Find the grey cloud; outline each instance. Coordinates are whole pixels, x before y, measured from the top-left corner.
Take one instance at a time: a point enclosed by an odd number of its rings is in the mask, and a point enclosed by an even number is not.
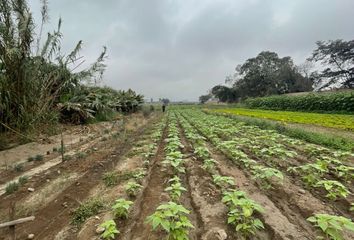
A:
[[[107,0],[103,1],[91,0],[52,0],[49,4],[51,21],[46,30],[54,28],[60,15],[63,19],[63,49],[69,51],[80,38],[85,42],[82,53],[89,61],[93,61],[99,53],[102,46],[106,45],[108,49],[108,67],[104,77],[104,83],[118,89],[132,88],[150,98],[168,97],[174,100],[195,100],[213,86],[223,82],[226,75],[232,73],[236,65],[264,50],[277,51],[282,56],[290,54],[298,64],[305,60],[311,53],[317,40],[335,39],[339,38],[354,39],[350,18],[354,15],[354,1],[350,0],[333,1],[329,0],[296,0],[292,1],[274,0],[237,0],[148,0]],[[39,19],[39,0],[29,0],[35,17]]]

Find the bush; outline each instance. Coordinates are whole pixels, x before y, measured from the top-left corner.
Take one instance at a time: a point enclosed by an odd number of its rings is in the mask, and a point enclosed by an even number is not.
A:
[[[250,98],[245,100],[244,103],[247,107],[252,108],[256,108],[276,110],[304,111],[316,111],[321,112],[325,111],[338,112],[343,112],[354,113],[354,91],[350,92],[330,93],[313,93],[305,95],[295,96],[283,95],[277,96],[273,96],[258,98]]]

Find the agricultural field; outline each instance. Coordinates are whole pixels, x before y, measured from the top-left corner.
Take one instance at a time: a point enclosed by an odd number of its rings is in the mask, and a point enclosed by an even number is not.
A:
[[[237,239],[338,239],[354,239],[353,204],[354,156],[353,152],[334,150],[285,136],[270,130],[263,130],[225,116],[208,114],[197,108],[171,106],[166,114],[155,112],[146,118],[139,113],[127,116],[117,123],[106,122],[93,125],[90,131],[73,133],[73,142],[64,141],[64,148],[53,148],[46,154],[40,152],[8,162],[1,170],[0,219],[10,220],[9,209],[14,209],[16,218],[35,216],[34,220],[16,226],[16,234],[19,239],[86,239],[167,239],[171,240],[188,239],[216,240]],[[8,239],[11,235],[11,229],[1,228],[0,239]],[[7,159],[17,151],[7,150]]]
[[[353,131],[354,129],[354,115],[334,114],[315,113],[301,112],[282,111],[264,110],[259,109],[237,108],[226,108],[224,109],[217,109],[213,110],[214,112],[230,114],[252,117],[267,119],[273,120],[285,123],[294,123],[315,125],[325,127],[337,129],[341,129]]]

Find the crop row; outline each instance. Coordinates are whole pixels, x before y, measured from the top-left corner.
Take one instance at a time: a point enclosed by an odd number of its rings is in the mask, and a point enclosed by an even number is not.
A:
[[[259,109],[237,108],[226,108],[224,109],[219,109],[213,110],[214,112],[234,115],[238,115],[250,117],[273,120],[285,123],[291,123],[308,124],[321,126],[325,127],[341,129],[354,130],[354,116],[350,115],[336,114],[331,114],[311,113],[301,112],[281,111],[263,110]]]
[[[163,203],[157,207],[154,213],[146,218],[148,224],[150,223],[154,231],[161,229],[167,234],[167,239],[172,240],[187,240],[190,229],[194,228],[191,222],[188,218],[190,211],[184,206],[180,200],[182,193],[187,190],[182,184],[181,178],[178,176],[185,173],[184,161],[182,152],[180,150],[183,146],[179,137],[179,132],[176,117],[174,114],[169,114],[169,122],[168,135],[166,141],[167,143],[165,149],[166,156],[164,161],[162,162],[166,168],[172,169],[174,175],[168,180],[169,186],[164,190],[169,194],[170,200],[168,203]]]
[[[257,132],[251,127],[239,124],[240,129],[232,128],[234,124],[226,124],[224,123],[231,120],[226,118],[207,115],[200,112],[186,110],[188,111],[183,111],[183,115],[187,116],[188,120],[205,136],[207,137],[216,148],[225,154],[237,164],[250,172],[262,188],[272,188],[275,180],[277,184],[282,183],[283,175],[278,169],[264,165],[248,157],[247,155],[238,144],[238,137],[235,137],[230,140],[224,140],[221,138],[236,136],[241,132],[252,135],[251,132]],[[352,229],[353,224],[351,220],[343,217],[324,214],[317,214],[307,219],[317,225],[325,221],[328,227],[329,228],[322,228],[325,234],[332,237],[331,239],[341,239],[339,238],[334,238],[331,234],[334,230],[339,237],[341,228],[337,228],[332,229],[332,223],[335,223],[344,228]],[[322,180],[322,185],[317,187],[324,187],[328,192],[328,197],[346,197],[348,190],[340,183],[336,181]],[[285,151],[284,157],[290,157],[291,158],[294,153]],[[335,161],[336,164],[341,164],[341,161]],[[247,144],[257,145],[249,141]],[[276,143],[276,138],[280,136],[273,136]],[[261,131],[264,135],[267,131]],[[268,148],[264,148],[264,152],[266,152]],[[348,167],[342,164],[341,166]],[[334,183],[336,184],[329,185],[329,184]],[[268,161],[262,161],[266,163]]]
[[[133,154],[141,154],[144,160],[143,164],[143,168],[137,170],[132,173],[132,180],[129,180],[124,187],[126,195],[130,199],[126,199],[123,197],[118,198],[111,207],[112,212],[115,219],[107,220],[100,225],[102,229],[101,239],[115,239],[115,236],[120,233],[120,232],[116,224],[115,220],[120,219],[124,219],[128,218],[130,209],[134,202],[133,201],[141,189],[142,187],[142,180],[147,174],[148,169],[150,165],[150,160],[157,153],[158,144],[161,139],[163,135],[163,131],[166,125],[165,119],[163,120],[153,129],[151,134],[149,134],[152,140],[152,143],[147,145],[146,151],[138,152],[133,150]],[[119,176],[114,172],[107,172],[103,177],[104,182],[107,187],[111,187],[117,184]],[[136,149],[142,148],[145,142],[139,143],[139,142],[135,144]],[[78,223],[83,222],[78,218],[74,218],[74,222]],[[80,213],[80,208],[75,211]],[[80,216],[79,213],[75,215]]]
[[[263,222],[255,216],[256,214],[264,211],[262,207],[247,196],[245,192],[235,189],[235,183],[232,177],[220,175],[216,167],[218,163],[215,159],[212,158],[205,142],[205,138],[198,133],[184,118],[180,117],[179,120],[184,130],[185,135],[191,144],[197,158],[203,162],[202,168],[210,173],[213,179],[213,183],[221,189],[223,196],[222,201],[228,209],[228,214],[227,223],[233,225],[236,232],[240,234],[243,237],[248,237],[255,234],[257,230],[264,228]]]

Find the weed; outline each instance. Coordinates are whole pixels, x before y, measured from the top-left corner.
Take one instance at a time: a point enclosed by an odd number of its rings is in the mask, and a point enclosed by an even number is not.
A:
[[[24,165],[21,163],[19,163],[14,166],[14,170],[17,172],[23,172],[24,168]]]
[[[103,209],[104,208],[104,204],[102,200],[98,199],[90,199],[80,204],[82,205],[80,205],[73,213],[72,222],[72,224],[77,225],[79,225],[86,221],[88,218],[99,213],[99,211]]]
[[[18,182],[21,186],[22,185],[28,182],[28,177],[26,176],[21,176],[20,178],[19,176]]]
[[[42,161],[44,159],[43,155],[39,154],[37,154],[34,158],[35,161]]]
[[[19,183],[17,182],[11,182],[7,184],[5,190],[6,194],[11,194],[18,190],[19,188]]]

